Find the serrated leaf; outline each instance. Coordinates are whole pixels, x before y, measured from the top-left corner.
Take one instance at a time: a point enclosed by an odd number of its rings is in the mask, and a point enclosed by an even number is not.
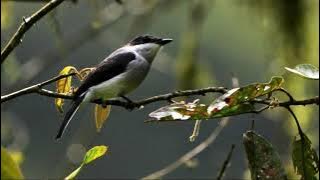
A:
[[[92,148],[88,151],[87,152],[85,155],[83,162],[85,164],[87,164],[96,159],[104,155],[107,151],[108,147],[103,145],[99,146],[96,146]]]
[[[57,81],[56,84],[56,92],[59,93],[65,94],[70,92],[71,88],[72,78],[71,76],[64,78]],[[76,68],[72,66],[67,66],[60,71],[59,75],[65,75],[76,72],[78,75],[78,72]],[[56,98],[55,100],[55,104],[57,108],[60,113],[63,113],[63,109],[64,99],[60,98]]]
[[[300,76],[308,79],[319,80],[319,69],[316,67],[310,64],[299,64],[292,69],[292,68],[285,67],[286,70],[292,73],[296,74]]]
[[[101,145],[100,146],[96,146],[87,151],[83,160],[80,166],[66,177],[64,178],[67,179],[74,179],[83,167],[94,160],[102,156],[107,152],[108,148],[107,146]]]
[[[111,110],[111,105],[106,106],[105,108],[102,106],[98,104],[96,104],[94,109],[95,121],[96,128],[99,133],[103,125],[108,118]]]
[[[1,147],[1,179],[23,179],[23,176],[19,167],[10,155],[5,148]]]
[[[300,175],[301,175],[301,179],[309,180],[310,179],[317,179],[315,175],[319,172],[319,159],[315,149],[312,146],[311,142],[308,137],[304,134],[303,133],[304,139],[304,141],[302,145],[302,140],[299,135],[295,136],[293,143],[292,159],[294,168],[296,173]],[[305,175],[304,172],[304,167],[305,169]]]
[[[252,180],[259,180],[276,179],[278,180],[287,179],[286,174],[284,169],[279,155],[270,142],[268,142],[265,138],[258,134],[253,131],[248,131],[243,134],[243,143],[245,147],[247,157]]]

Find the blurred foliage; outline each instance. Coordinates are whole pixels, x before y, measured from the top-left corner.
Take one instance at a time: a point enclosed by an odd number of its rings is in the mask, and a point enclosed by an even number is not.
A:
[[[83,160],[80,166],[65,178],[66,179],[74,179],[80,171],[82,168],[84,166],[88,164],[98,158],[102,156],[107,152],[108,148],[107,146],[101,145],[100,146],[96,146],[87,151]]]
[[[20,169],[18,165],[11,156],[10,154],[5,148],[1,147],[1,179],[23,179],[23,176]]]
[[[287,179],[286,174],[279,155],[270,142],[269,142],[262,136],[253,131],[248,131],[243,134],[243,143],[245,148],[250,170],[252,180],[264,180],[268,179],[285,180]]]
[[[286,65],[293,66],[303,63],[313,64],[319,66],[319,0],[262,0],[258,1],[252,0],[241,0],[240,3],[242,7],[248,7],[248,13],[253,15],[252,17],[257,20],[256,23],[263,27],[263,29],[269,37],[269,41],[266,43],[270,43],[269,47],[274,53],[274,58],[272,63],[269,63],[269,71],[274,72],[280,70],[276,68]],[[292,77],[287,79],[285,88],[291,92],[293,96],[299,98],[310,97],[310,93],[317,93],[318,89],[315,84],[314,86],[307,85],[305,80]],[[315,110],[311,108],[295,108],[295,112],[299,119],[304,119],[300,123],[305,131],[312,131],[314,123]],[[292,136],[296,133],[293,130],[295,125],[294,121],[291,121],[289,115],[285,115],[289,123],[282,121],[283,127],[290,136]],[[318,135],[314,136],[311,136],[312,141],[318,145]],[[279,117],[276,119],[283,119],[283,117]],[[289,163],[287,166],[292,167]]]
[[[7,29],[11,26],[14,13],[13,12],[13,4],[10,2],[6,2],[8,1],[2,2],[1,0],[1,30]]]
[[[312,79],[319,80],[319,69],[316,67],[310,64],[300,64],[296,66],[295,65],[294,69],[293,69],[286,67],[284,68],[288,71],[291,72],[300,76],[308,79]]]
[[[207,69],[203,63],[199,63],[200,59],[199,52],[200,54],[201,31],[204,23],[209,12],[212,7],[214,2],[211,0],[193,0],[188,2],[190,10],[188,16],[188,24],[185,31],[182,33],[180,45],[180,49],[177,57],[175,70],[177,78],[178,89],[190,89],[198,87],[205,86],[209,84],[213,84],[212,81],[214,77],[211,71]]]
[[[82,46],[104,32],[112,24],[116,25],[120,17],[133,17],[133,20],[122,19],[122,24],[130,24],[130,26],[121,26],[120,30],[115,34],[111,28],[107,30],[110,35],[107,40],[100,38],[109,45],[118,44],[126,32],[128,38],[145,31],[149,27],[153,26],[159,21],[155,17],[160,15],[157,10],[167,14],[169,8],[175,7],[175,11],[180,13],[184,11],[179,0],[169,0],[165,1],[159,0],[124,0],[120,3],[115,1],[87,1],[89,6],[92,17],[89,24],[80,29],[76,28],[74,32],[61,32],[59,24],[63,22],[56,15],[62,15],[62,11],[52,13],[46,20],[54,37],[58,51],[50,49],[45,52],[41,52],[31,59],[27,59],[30,55],[23,51],[17,51],[17,59],[13,53],[2,67],[2,80],[6,85],[10,85],[10,89],[24,86],[41,75],[40,72],[46,72],[50,68],[71,56]],[[319,0],[241,0],[239,1],[220,1],[228,5],[222,11],[228,12],[229,5],[239,4],[243,7],[248,7],[247,16],[256,20],[257,24],[261,26],[267,38],[266,44],[267,48],[263,53],[267,54],[271,52],[272,59],[266,63],[266,68],[273,74],[279,74],[281,67],[285,65],[292,67],[301,63],[309,63],[319,67]],[[213,43],[225,43],[223,42],[211,42],[210,36],[220,36],[220,34],[203,34],[202,30],[206,21],[213,20],[206,17],[216,1],[195,0],[187,2],[188,6],[187,16],[187,25],[182,32],[180,26],[186,25],[179,22],[182,18],[169,17],[175,21],[173,28],[160,28],[158,32],[174,32],[178,29],[180,37],[180,45],[176,62],[175,71],[177,79],[177,85],[179,89],[190,89],[198,87],[217,85],[214,77],[221,77],[221,74],[214,74],[208,62],[215,61],[214,67],[222,68],[221,63],[230,59],[203,59],[210,53],[215,54],[215,52],[205,52],[206,48],[210,50]],[[286,80],[285,87],[298,99],[308,98],[318,92],[317,83],[312,86],[306,80],[289,76]],[[295,109],[296,114],[303,119],[302,125],[309,135],[314,147],[318,148],[318,127],[314,121],[318,108],[299,108]],[[21,17],[14,19],[14,13],[19,13],[20,9],[14,12],[13,2],[1,1],[1,30],[7,30],[14,23],[21,21]],[[283,121],[284,118],[272,117],[273,121],[279,119],[289,135],[295,134],[295,124],[292,120]],[[242,74],[253,75],[246,72],[253,64],[240,63],[234,64]],[[218,23],[217,25],[222,27],[210,26],[207,31],[212,32],[216,29],[222,28],[226,32],[228,27]],[[232,22],[241,28],[242,17],[240,13]],[[182,108],[197,105],[197,101],[190,103],[184,103]],[[267,69],[256,77],[268,77]],[[240,35],[250,39],[252,32],[251,31]],[[97,124],[97,115],[95,115],[97,129],[101,128],[103,123]],[[72,23],[78,24],[83,20],[79,17],[80,21],[72,20]],[[81,6],[83,2],[79,1],[74,6]],[[229,71],[228,67],[232,67],[228,64],[223,71]],[[202,49],[203,43],[211,45]],[[98,118],[100,122],[104,120],[103,115]],[[245,46],[247,42],[241,42],[240,46]],[[62,39],[61,34],[65,34],[66,40]],[[261,59],[253,59],[252,62],[259,61]],[[18,5],[29,8],[26,4]],[[270,112],[274,116],[279,113]],[[219,11],[220,6],[213,10]],[[3,38],[8,40],[8,35]],[[109,114],[101,109],[104,114]],[[40,23],[37,27],[42,28]],[[37,52],[31,51],[32,55]],[[227,52],[232,52],[229,48]],[[229,31],[235,33],[237,31]],[[11,32],[12,30],[3,33]]]
[[[300,135],[295,136],[293,143],[292,157],[294,169],[297,174],[301,175],[301,179],[306,180],[312,180],[317,179],[316,175],[319,171],[319,159],[315,149],[312,148],[312,144],[308,137],[304,134],[303,135],[303,141]]]

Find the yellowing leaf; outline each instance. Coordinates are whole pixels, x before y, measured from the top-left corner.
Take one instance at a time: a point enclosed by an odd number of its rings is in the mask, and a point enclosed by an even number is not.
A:
[[[88,151],[87,152],[84,158],[83,163],[86,164],[87,164],[96,159],[104,155],[106,152],[108,148],[107,146],[102,145],[100,146],[96,146],[92,148]]]
[[[70,76],[65,78],[64,78],[57,81],[56,84],[57,89],[57,93],[65,93],[63,94],[69,93],[71,89],[72,77]],[[61,71],[60,71],[59,75],[64,75],[76,72],[78,75],[78,72],[76,68],[72,66],[67,66]],[[58,98],[56,98],[55,101],[56,106],[59,112],[62,113],[63,111],[63,109],[64,99]]]
[[[103,106],[96,104],[94,109],[95,121],[96,127],[98,132],[100,132],[101,129],[105,121],[107,120],[111,110],[111,106],[110,105],[104,108]]]
[[[24,161],[24,157],[21,151],[10,151],[7,153],[9,153],[14,161],[19,165]]]
[[[84,80],[90,72],[91,72],[96,68],[83,68],[85,69],[81,69],[79,72],[80,78],[80,80]]]
[[[102,156],[107,152],[108,148],[107,146],[101,145],[100,146],[96,146],[92,148],[86,153],[84,158],[80,166],[70,174],[64,179],[74,179],[78,173],[79,173],[83,166],[84,166],[94,160]]]
[[[23,176],[19,167],[5,148],[1,147],[1,179],[23,179]]]

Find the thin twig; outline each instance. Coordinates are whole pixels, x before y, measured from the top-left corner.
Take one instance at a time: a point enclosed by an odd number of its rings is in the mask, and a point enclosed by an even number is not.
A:
[[[223,118],[223,120],[219,124],[213,131],[209,136],[209,137],[196,147],[184,155],[174,162],[162,169],[153,173],[142,178],[144,180],[158,179],[173,171],[200,153],[212,144],[223,129],[227,124],[228,124],[229,120],[228,118]]]
[[[25,33],[38,21],[52,10],[64,1],[65,0],[52,0],[44,6],[39,10],[33,14],[29,17],[25,18],[24,16],[23,19],[23,20],[20,26],[13,36],[11,38],[4,48],[1,52],[1,64],[2,64],[10,53],[20,44]]]
[[[70,96],[53,92],[48,90],[42,89],[42,87],[49,84],[57,81],[64,78],[75,75],[77,73],[69,73],[71,74],[64,75],[60,75],[50,79],[41,83],[36,84],[26,88],[20,90],[3,96],[1,96],[1,103],[5,102],[20,96],[33,93],[37,93],[41,95],[49,97],[53,97],[57,98],[58,96],[61,98],[68,99],[72,99],[72,96]]]
[[[231,148],[228,154],[226,159],[225,160],[219,173],[217,177],[217,180],[221,180],[223,177],[225,173],[225,171],[227,168],[231,159],[233,151],[234,151],[235,146],[236,145],[232,144]]]
[[[197,137],[198,137],[200,130],[200,126],[202,121],[200,120],[196,120],[196,122],[195,122],[192,134],[189,138],[190,143],[191,142],[194,142]]]

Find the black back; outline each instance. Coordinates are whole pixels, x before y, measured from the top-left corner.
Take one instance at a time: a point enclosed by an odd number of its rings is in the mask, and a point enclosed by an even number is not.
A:
[[[124,72],[130,62],[135,59],[135,54],[134,54],[130,52],[126,52],[128,53],[123,53],[115,55],[106,60],[102,61],[96,68],[96,69],[92,71],[82,83],[78,89],[75,93],[75,97],[79,97],[82,93],[86,92],[90,87],[97,85],[114,77]]]

